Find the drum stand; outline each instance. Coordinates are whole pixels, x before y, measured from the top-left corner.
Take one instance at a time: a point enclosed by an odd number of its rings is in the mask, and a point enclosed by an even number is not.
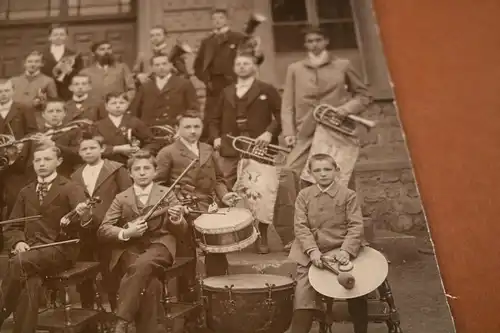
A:
[[[383,322],[387,325],[388,333],[403,333],[403,332],[400,326],[400,320],[399,313],[396,307],[393,295],[387,278],[378,289],[378,296],[375,300],[369,297],[368,302],[368,322],[380,323]],[[344,301],[336,301],[330,298],[325,298],[326,311],[319,316],[319,333],[333,333],[331,328],[334,322],[342,322],[351,320],[349,314],[336,314],[333,308],[334,303],[347,303]]]

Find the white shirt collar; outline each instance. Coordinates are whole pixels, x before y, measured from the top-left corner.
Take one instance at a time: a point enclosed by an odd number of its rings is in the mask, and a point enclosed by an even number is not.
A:
[[[162,50],[166,48],[167,47],[167,43],[165,42],[162,43],[162,44],[155,46],[153,46],[153,50],[157,52]]]
[[[332,183],[325,188],[323,188],[318,184],[316,184],[318,188],[322,193],[326,193],[327,192],[334,186],[335,182],[334,180]]]
[[[171,73],[170,73],[165,76],[166,77],[161,78],[155,75],[156,80],[159,81],[168,81],[172,75]]]
[[[124,115],[119,116],[115,116],[110,114],[108,114],[108,116],[112,123],[117,127],[119,127],[120,126]]]
[[[216,34],[220,34],[227,33],[229,31],[229,27],[228,26],[224,26],[226,27],[223,27],[219,29],[214,29],[214,33]]]
[[[58,175],[57,172],[54,172],[54,173],[47,177],[43,178],[39,176],[37,178],[38,183],[51,183],[57,176]]]
[[[86,164],[85,169],[98,169],[102,168],[103,164],[104,164],[104,160],[102,158],[97,164],[93,165]]]
[[[40,70],[36,71],[35,73],[31,74],[26,71],[25,74],[25,76],[30,77],[35,77],[39,75],[40,74]]]
[[[106,70],[109,68],[109,65],[105,65],[103,66],[97,62],[96,61],[96,66],[101,69]]]
[[[143,188],[135,184],[133,185],[134,191],[136,195],[136,196],[143,195],[147,195],[149,196],[152,190],[154,184],[152,181],[152,183],[147,186],[148,187]]]
[[[245,79],[239,78],[238,77],[236,85],[239,87],[248,87],[252,85],[255,80],[255,77],[253,76]]]
[[[76,103],[80,103],[84,101],[88,98],[88,94],[86,94],[80,97],[76,97],[78,96],[73,95],[73,99]]]
[[[60,51],[64,52],[65,50],[65,45],[63,44],[59,45],[51,44],[50,48],[51,52],[62,52]]]
[[[323,52],[318,55],[317,56],[310,52],[308,54],[309,59],[312,65],[317,66],[318,66],[326,62],[328,59],[329,54],[328,53],[325,49]]]

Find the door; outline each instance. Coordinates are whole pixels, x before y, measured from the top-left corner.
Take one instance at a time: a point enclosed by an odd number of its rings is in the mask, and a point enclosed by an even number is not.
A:
[[[86,65],[91,63],[91,53],[90,48],[92,43],[103,40],[108,40],[113,46],[114,52],[122,60],[130,66],[134,63],[136,52],[136,1],[132,0],[17,0],[0,0],[0,54],[0,77],[8,77],[19,75],[23,70],[23,60],[28,53],[34,50],[43,50],[48,44],[48,30],[51,24],[58,23],[66,25],[69,31],[69,46],[82,54]]]

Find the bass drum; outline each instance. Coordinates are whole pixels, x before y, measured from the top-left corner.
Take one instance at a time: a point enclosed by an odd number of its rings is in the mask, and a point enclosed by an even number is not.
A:
[[[290,327],[293,311],[294,281],[290,278],[282,276],[259,274],[238,274],[206,278],[203,282],[203,293],[206,304],[206,318],[208,328],[217,333],[283,333]]]

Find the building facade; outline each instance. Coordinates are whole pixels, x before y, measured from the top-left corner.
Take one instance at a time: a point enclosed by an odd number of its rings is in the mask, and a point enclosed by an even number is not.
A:
[[[349,58],[370,86],[377,102],[364,116],[379,121],[379,126],[362,137],[362,150],[357,169],[357,179],[366,214],[372,216],[379,225],[400,231],[423,226],[424,222],[409,160],[393,100],[393,94],[370,0],[0,0],[0,78],[18,75],[22,69],[22,60],[29,51],[47,46],[48,27],[53,23],[69,24],[70,44],[84,56],[86,62],[90,63],[90,45],[96,41],[106,39],[112,43],[115,52],[129,65],[133,64],[138,52],[150,53],[149,31],[152,26],[160,24],[165,26],[169,32],[169,43],[174,43],[176,39],[184,40],[196,51],[201,41],[211,30],[210,12],[213,7],[222,5],[228,8],[233,29],[241,30],[253,11],[262,14],[269,19],[257,29],[266,59],[260,70],[260,78],[279,87],[283,84],[287,66],[304,56],[303,41],[300,32],[306,24],[320,24],[330,35],[330,51],[337,55]],[[203,85],[193,78],[202,100],[204,95]],[[188,57],[188,68],[192,69],[193,56]]]

